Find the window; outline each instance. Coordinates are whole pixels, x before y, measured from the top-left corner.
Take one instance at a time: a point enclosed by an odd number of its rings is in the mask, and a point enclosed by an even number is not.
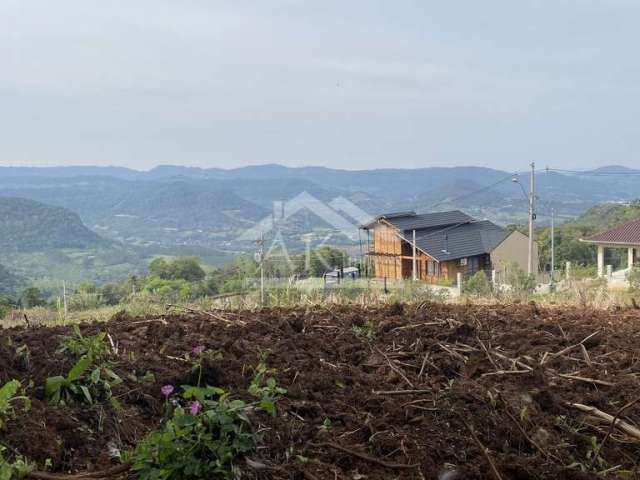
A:
[[[438,263],[434,261],[428,261],[427,264],[427,272],[428,276],[437,276],[438,274],[439,269],[438,267]]]
[[[467,264],[467,260],[469,259],[465,258],[461,258],[459,262],[460,267],[461,266],[466,266]]]

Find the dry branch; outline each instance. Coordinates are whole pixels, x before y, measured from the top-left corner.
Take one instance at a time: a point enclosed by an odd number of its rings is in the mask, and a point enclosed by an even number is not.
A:
[[[309,445],[318,448],[326,447],[335,449],[375,464],[391,469],[410,469],[417,468],[420,464],[403,464],[389,463],[370,456],[365,454],[342,446],[331,442],[317,443],[313,443]]]
[[[433,390],[401,390],[381,391],[373,390],[371,394],[378,395],[403,395],[422,394],[426,394],[433,393]]]
[[[614,425],[624,432],[638,440],[640,440],[640,429],[630,424],[596,408],[591,406],[575,403],[569,403],[570,406],[583,412],[588,413],[609,423]]]
[[[568,352],[583,345],[584,343],[599,333],[600,333],[600,330],[597,330],[576,344],[567,347],[555,353],[547,354],[546,352],[545,354],[540,362],[540,365],[544,365],[548,361],[563,355]]]
[[[87,480],[107,478],[112,478],[122,474],[130,470],[131,464],[126,463],[106,470],[91,472],[85,472],[73,474],[53,474],[45,472],[35,471],[29,473],[26,478],[30,478],[40,480]]]
[[[615,386],[616,384],[611,382],[590,378],[584,377],[568,374],[558,374],[556,375],[562,378],[585,382],[590,383],[606,386]]]
[[[488,448],[483,445],[477,436],[475,432],[471,426],[465,421],[464,423],[467,428],[472,436],[473,439],[480,449],[485,457],[496,480],[503,480],[503,478],[499,472],[492,458],[489,454]]]

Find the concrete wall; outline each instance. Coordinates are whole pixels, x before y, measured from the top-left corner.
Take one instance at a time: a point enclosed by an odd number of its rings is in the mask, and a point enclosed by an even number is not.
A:
[[[518,264],[522,270],[526,273],[528,269],[528,236],[516,231],[514,231],[500,244],[491,253],[491,260],[493,268],[497,271],[500,281],[504,281],[504,277],[507,266],[514,262]],[[536,269],[538,265],[538,250],[537,245],[534,241],[533,250],[533,264]]]

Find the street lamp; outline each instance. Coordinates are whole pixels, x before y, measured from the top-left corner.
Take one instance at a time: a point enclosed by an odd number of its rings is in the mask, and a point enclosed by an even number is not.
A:
[[[517,175],[513,175],[512,182],[517,183],[520,187],[525,198],[527,199],[529,208],[529,231],[528,254],[528,275],[532,275],[534,273],[533,258],[533,238],[534,234],[533,227],[533,223],[535,219],[534,206],[534,170],[535,166],[532,162],[531,167],[531,188],[528,196],[525,190]]]

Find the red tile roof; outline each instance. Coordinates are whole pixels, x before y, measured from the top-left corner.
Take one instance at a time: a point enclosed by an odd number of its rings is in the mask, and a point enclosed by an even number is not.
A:
[[[585,239],[585,241],[591,242],[612,243],[635,244],[640,244],[640,219],[638,219],[619,226],[612,229],[592,236]]]

